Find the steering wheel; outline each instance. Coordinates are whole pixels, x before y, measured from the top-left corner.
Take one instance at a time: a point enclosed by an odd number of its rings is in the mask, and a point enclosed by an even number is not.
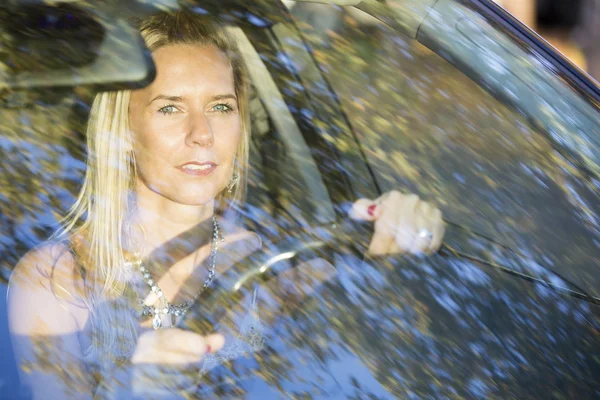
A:
[[[193,307],[199,319],[208,319],[213,305],[223,304],[226,300],[242,293],[244,288],[249,288],[254,284],[267,281],[288,270],[310,259],[323,258],[334,266],[333,254],[352,253],[362,259],[366,251],[359,244],[372,236],[372,223],[348,220],[340,224],[335,223],[314,228],[311,233],[299,232],[277,243],[265,245],[234,264],[204,293],[196,300],[202,303],[202,307]],[[517,269],[503,264],[509,259],[515,266],[524,263],[527,257],[480,234],[477,234],[458,225],[448,223],[448,227],[452,229],[452,245],[444,243],[439,253],[442,257],[460,258],[506,272],[524,279],[542,284],[563,294],[584,299],[595,304],[600,304],[600,300],[588,294],[579,286],[553,271],[548,269],[546,273],[550,276],[557,276],[566,283],[567,287],[558,287],[550,282],[529,274],[525,267]],[[474,240],[478,241],[478,250],[495,247],[497,252],[502,249],[499,261],[477,254],[472,254],[473,246],[468,244]],[[467,244],[471,251],[467,252],[460,248],[456,249],[456,243]],[[380,257],[386,258],[390,256],[370,256],[376,259]]]
[[[192,322],[185,318],[181,323],[189,329],[196,330],[199,326],[195,327],[193,321],[215,319],[216,308],[224,306],[242,295],[245,289],[253,288],[256,284],[266,282],[289,270],[293,269],[304,262],[318,258],[324,259],[334,266],[333,254],[342,252],[350,253],[362,258],[367,250],[359,245],[365,238],[371,237],[368,231],[373,229],[369,222],[348,221],[341,224],[335,223],[315,228],[310,232],[297,232],[278,242],[265,244],[261,247],[232,265],[216,279],[213,283],[196,301],[190,308]]]

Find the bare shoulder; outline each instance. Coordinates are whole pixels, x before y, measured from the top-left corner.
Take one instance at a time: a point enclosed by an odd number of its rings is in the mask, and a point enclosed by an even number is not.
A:
[[[9,281],[8,300],[9,325],[12,333],[23,334],[61,334],[78,330],[78,321],[87,317],[87,307],[85,307],[83,281],[75,258],[68,245],[63,242],[46,242],[29,251],[16,265]]]

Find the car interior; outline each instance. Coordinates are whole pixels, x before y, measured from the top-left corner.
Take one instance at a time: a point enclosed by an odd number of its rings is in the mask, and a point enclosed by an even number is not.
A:
[[[73,202],[85,169],[85,123],[95,91],[138,87],[148,83],[155,72],[132,27],[107,9],[99,8],[92,17],[74,5],[66,3],[39,13],[37,8],[0,9],[0,18],[12,22],[0,28],[11,40],[7,52],[0,50],[0,60],[10,60],[0,64],[0,170],[0,339],[8,337],[6,306],[7,283],[14,265],[27,251],[50,235]],[[236,38],[251,77],[250,99],[251,139],[247,204],[239,211],[247,226],[267,239],[283,241],[276,257],[249,260],[254,270],[221,289],[233,293],[227,301],[247,301],[255,292],[252,283],[267,285],[272,276],[278,282],[294,281],[286,272],[299,264],[294,260],[298,243],[304,241],[309,254],[314,244],[301,234],[321,226],[331,228],[340,223],[339,204],[351,193],[370,193],[374,199],[407,164],[394,164],[358,147],[357,128],[348,118],[346,104],[335,97],[344,95],[342,90],[336,92],[300,36],[285,20],[268,20],[259,15],[238,12],[234,0],[230,33]],[[476,222],[466,219],[465,225],[449,224],[448,246],[441,254],[499,270],[567,294],[600,304],[595,294],[555,272],[549,257],[542,260],[550,267],[531,261],[538,255],[519,253],[490,236],[476,235],[470,229]],[[585,141],[563,143],[553,127],[567,128],[557,120],[542,124],[543,116],[534,113],[531,102],[523,109],[508,91],[528,91],[539,79],[542,97],[531,91],[527,96],[549,98],[569,86],[556,78],[546,85],[541,76],[515,75],[503,94],[482,79],[490,65],[473,61],[467,72],[469,79],[465,91],[482,84],[486,90],[516,108],[506,112],[503,104],[484,105],[479,112],[491,121],[513,115],[512,126],[498,124],[497,137],[504,137],[504,129],[516,137],[544,132],[551,140],[587,156],[573,159],[593,171],[597,155]],[[507,58],[522,56],[522,50],[496,37],[490,38],[486,23],[477,19],[478,23],[459,23],[459,33],[472,39],[474,49],[489,46],[488,40],[502,43],[515,52]],[[461,159],[444,166],[450,185],[473,187],[473,198],[484,184],[496,189],[497,183],[485,178],[465,183],[465,177],[455,172],[472,160]],[[15,391],[16,373],[11,355],[0,360],[0,395]],[[420,40],[440,52],[443,42],[456,36],[445,36],[430,23],[420,33]],[[583,100],[573,100],[586,125],[571,124],[590,133],[591,143],[597,114]],[[420,89],[418,80],[406,79],[403,95],[416,107]],[[580,207],[582,218],[592,218],[590,209],[567,180],[565,190]],[[320,281],[311,283],[316,292],[335,275],[328,266],[317,265]],[[469,58],[467,51],[447,43],[450,59],[455,56],[461,62]],[[291,305],[297,306],[309,292],[297,297],[290,283],[285,294]],[[18,29],[32,21],[54,21],[42,29],[26,31]],[[460,116],[463,111],[458,96],[445,101],[448,109]],[[511,235],[501,222],[485,221],[492,233]],[[496,170],[512,168],[514,160],[502,153]],[[12,354],[9,340],[0,340],[0,354]],[[448,8],[454,19],[473,10]],[[67,46],[85,35],[86,48]],[[451,134],[441,130],[422,133],[434,138]],[[458,150],[477,148],[472,142],[464,144],[456,140]],[[414,128],[430,122],[424,113],[423,121],[412,120]],[[562,111],[569,109],[569,104],[546,104]],[[319,126],[316,116],[338,124]],[[535,167],[521,173],[537,180]],[[352,143],[342,157],[334,149]],[[436,75],[433,69],[417,77],[424,80]],[[328,387],[334,394],[338,383],[328,378]],[[484,207],[500,209],[503,203],[499,200]],[[515,71],[525,71],[532,66],[513,65]],[[45,37],[49,32],[55,46],[48,46]],[[377,178],[385,173],[389,173],[389,182]],[[495,191],[512,200],[512,196],[499,189]],[[421,163],[435,170],[437,158],[431,164]],[[484,54],[483,60],[494,59],[493,54]],[[457,205],[475,214],[465,203]],[[322,159],[334,160],[324,167]],[[269,270],[268,279],[258,276]],[[309,272],[294,277],[303,280]],[[45,62],[56,58],[57,65]],[[336,175],[335,170],[351,171]],[[533,79],[524,83],[523,76]],[[432,179],[431,188],[438,184]],[[453,123],[460,124],[458,116]]]

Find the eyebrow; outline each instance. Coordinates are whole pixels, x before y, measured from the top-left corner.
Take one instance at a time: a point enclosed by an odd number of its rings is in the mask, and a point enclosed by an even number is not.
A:
[[[173,102],[181,102],[183,101],[183,97],[179,96],[172,96],[163,94],[159,94],[159,95],[153,98],[148,104],[150,104],[155,101],[158,100],[165,100]],[[216,95],[211,98],[210,97],[210,101],[215,101],[227,99],[231,99],[237,101],[237,97],[233,94],[223,94],[221,95]]]

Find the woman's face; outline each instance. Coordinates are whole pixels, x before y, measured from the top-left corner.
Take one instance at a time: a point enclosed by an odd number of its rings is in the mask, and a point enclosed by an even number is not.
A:
[[[153,83],[147,87],[133,92],[130,101],[129,114],[138,178],[138,191],[147,189],[174,202],[187,205],[201,205],[209,203],[224,189],[231,178],[237,148],[242,134],[241,123],[235,91],[232,67],[226,55],[214,46],[169,45],[158,49],[152,54],[158,73]]]

